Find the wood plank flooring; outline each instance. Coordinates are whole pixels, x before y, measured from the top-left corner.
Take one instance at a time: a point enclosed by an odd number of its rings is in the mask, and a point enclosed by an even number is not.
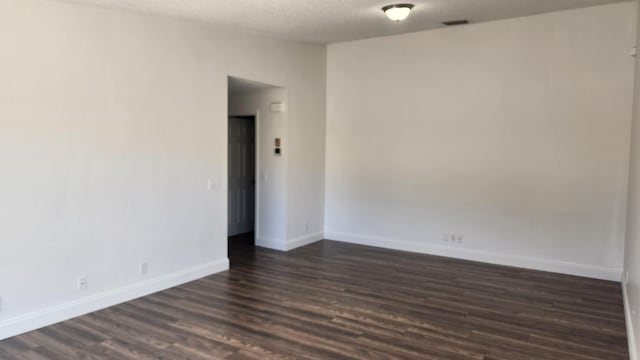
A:
[[[629,359],[620,284],[602,281],[327,241],[322,241],[285,253],[241,245],[230,250],[231,270],[133,301],[0,342],[0,359],[297,359],[419,359],[506,360],[547,359],[561,360],[594,359]]]

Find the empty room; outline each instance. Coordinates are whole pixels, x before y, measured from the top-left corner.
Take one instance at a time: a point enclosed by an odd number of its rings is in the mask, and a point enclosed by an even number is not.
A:
[[[640,360],[640,62],[638,56],[640,0],[413,0],[401,3],[367,0],[0,0],[0,360],[135,359],[223,359]]]

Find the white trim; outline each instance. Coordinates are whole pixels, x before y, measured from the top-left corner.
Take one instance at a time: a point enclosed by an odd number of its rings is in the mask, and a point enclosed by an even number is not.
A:
[[[0,322],[0,340],[4,339],[79,316],[115,305],[173,287],[210,275],[227,270],[229,266],[229,260],[224,258],[178,271],[142,282],[102,292],[72,301],[45,308]]]
[[[296,238],[288,240],[282,240],[270,239],[262,237],[256,237],[256,246],[267,248],[280,251],[289,251],[299,247],[307,245],[324,239],[324,233],[322,232],[315,233],[306,235]]]
[[[287,251],[313,243],[324,239],[324,232],[319,232],[317,233],[309,234],[304,236],[288,240],[286,245]]]
[[[260,112],[257,108],[254,117],[254,151],[255,149],[254,158],[254,229],[254,243],[257,236],[260,232],[260,202],[261,188],[263,184],[261,180],[261,176],[260,145],[261,147],[260,138],[261,131]],[[227,147],[230,145],[227,141]],[[228,216],[228,207],[227,209],[227,218]],[[227,172],[228,170],[228,163],[227,165]],[[228,198],[226,203],[228,204]]]
[[[616,268],[573,263],[563,261],[497,253],[471,249],[460,248],[399,240],[356,234],[346,233],[329,232],[325,233],[327,239],[338,241],[419,253],[435,255],[516,267],[539,270],[613,281],[617,282],[621,280],[622,269]]]
[[[638,351],[635,334],[634,330],[633,325],[631,310],[631,305],[629,301],[627,285],[623,278],[622,283],[623,297],[624,301],[625,317],[626,322],[628,343],[630,356],[630,360],[639,360],[637,351]]]
[[[286,245],[286,241],[284,240],[271,239],[263,237],[256,236],[255,240],[255,244],[256,246],[275,250],[282,251],[287,251]]]

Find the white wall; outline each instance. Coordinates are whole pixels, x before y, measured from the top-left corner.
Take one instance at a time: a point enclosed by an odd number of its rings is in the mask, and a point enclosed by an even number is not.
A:
[[[325,226],[327,238],[602,278],[619,280],[622,266],[633,64],[628,54],[635,41],[636,3],[624,3],[453,28],[336,44],[328,46],[326,198]],[[443,234],[463,234],[465,243],[453,245],[443,241]]]
[[[638,332],[640,328],[639,312],[640,308],[640,58],[636,56],[635,65],[635,87],[633,119],[631,137],[631,152],[629,185],[626,240],[624,269],[625,273],[623,285],[625,292],[625,304],[630,351],[632,360],[637,360],[640,353],[640,341]],[[639,27],[637,39],[640,39],[640,25]]]
[[[317,93],[313,96],[304,96],[288,87],[288,100],[287,104],[288,120],[288,142],[283,144],[285,149],[288,153],[287,168],[288,172],[287,183],[287,236],[289,249],[322,239],[324,234],[325,187],[326,99],[326,88],[324,93]],[[303,76],[310,77],[326,86],[326,46],[322,64],[316,66]],[[314,114],[302,113],[299,109],[314,108]],[[315,106],[319,102],[323,103],[322,107]],[[308,136],[296,136],[303,133]]]
[[[194,23],[49,1],[29,0],[0,0],[0,220],[0,338],[224,269],[227,265],[226,255],[227,75],[234,75],[284,86],[289,90],[288,162],[287,183],[295,186],[287,195],[289,218],[305,214],[318,232],[323,226],[316,199],[323,199],[324,155],[324,136],[316,130],[324,127],[326,49],[321,46],[267,39],[219,31]],[[89,287],[85,292],[76,290],[76,279],[82,275],[88,276]],[[137,273],[141,262],[149,263],[149,275],[142,276]],[[218,179],[220,186],[208,192],[208,178]],[[310,173],[320,180],[307,182]]]
[[[273,88],[242,93],[230,94],[229,101],[229,112],[233,115],[258,115],[256,121],[256,146],[258,150],[256,178],[256,205],[258,215],[256,219],[256,245],[282,250],[286,250],[287,238],[287,165],[289,154],[286,147],[288,142],[287,131],[287,112],[270,112],[270,104],[274,102],[287,103],[287,90],[282,88]],[[283,152],[281,156],[274,156],[274,138],[282,138]]]

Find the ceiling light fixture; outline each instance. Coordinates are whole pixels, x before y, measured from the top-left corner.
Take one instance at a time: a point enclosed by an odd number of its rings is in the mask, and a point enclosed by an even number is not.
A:
[[[383,6],[382,10],[386,15],[390,19],[397,22],[401,21],[406,19],[414,6],[413,4],[395,4],[391,5]]]

